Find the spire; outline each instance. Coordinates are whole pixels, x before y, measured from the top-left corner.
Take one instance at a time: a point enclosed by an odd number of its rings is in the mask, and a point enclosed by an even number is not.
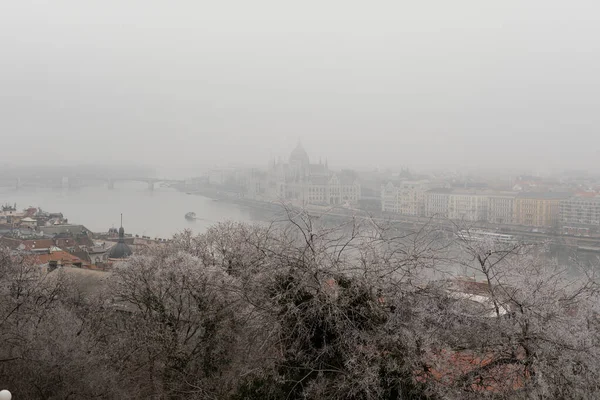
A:
[[[123,216],[121,212],[121,225],[119,229],[119,243],[123,242],[124,244],[124,235],[123,220]]]
[[[123,259],[129,257],[132,253],[131,249],[127,245],[125,242],[125,232],[123,226],[123,216],[121,213],[121,226],[119,229],[119,238],[117,244],[113,246],[109,253],[109,260],[111,259],[115,260],[119,259]]]

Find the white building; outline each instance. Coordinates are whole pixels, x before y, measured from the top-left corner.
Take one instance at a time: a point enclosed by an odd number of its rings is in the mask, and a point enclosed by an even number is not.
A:
[[[449,197],[452,190],[447,188],[438,188],[436,189],[432,189],[425,192],[425,216],[429,217],[448,218]]]
[[[361,190],[357,174],[352,171],[333,172],[329,170],[327,161],[316,164],[311,164],[307,153],[300,144],[292,151],[288,164],[280,161],[271,163],[269,170],[266,187],[266,193],[273,198],[291,200],[301,204],[338,205],[358,203],[361,197]]]
[[[449,194],[448,211],[448,218],[453,220],[476,221],[487,221],[488,211],[488,197],[484,194],[464,192],[454,192]]]
[[[25,218],[21,219],[20,223],[22,227],[23,226],[31,228],[35,228],[37,225],[37,220],[27,217]]]
[[[496,193],[488,195],[488,211],[487,221],[496,224],[514,224],[514,218],[515,220],[514,211],[516,193]]]
[[[399,199],[398,201],[399,193],[398,189],[391,181],[386,184],[381,186],[381,208],[383,212],[399,213]]]
[[[428,181],[405,181],[395,184],[391,182],[382,186],[382,211],[392,212],[412,216],[420,216],[425,214],[425,195],[428,185]]]

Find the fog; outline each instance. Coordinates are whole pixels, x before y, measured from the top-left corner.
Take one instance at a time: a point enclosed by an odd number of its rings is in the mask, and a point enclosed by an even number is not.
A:
[[[331,166],[350,166],[358,168],[395,167],[578,168],[596,169],[600,146],[598,105],[600,28],[596,21],[600,6],[591,1],[508,1],[495,3],[475,1],[380,2],[350,1],[138,1],[21,0],[3,2],[0,12],[0,133],[3,163],[134,163],[178,167],[231,163],[265,165],[270,157],[287,156],[300,138],[312,158],[327,157]]]

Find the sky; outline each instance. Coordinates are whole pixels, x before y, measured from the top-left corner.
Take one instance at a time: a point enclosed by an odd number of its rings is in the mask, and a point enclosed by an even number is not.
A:
[[[593,1],[536,0],[491,2],[475,1],[371,1],[159,0],[18,0],[0,4],[0,134],[3,163],[134,163],[181,168],[199,165],[249,164],[266,165],[271,157],[287,157],[300,139],[313,161],[327,158],[331,166],[353,166],[357,168],[501,168],[513,167],[534,170],[558,168],[599,170],[600,142],[600,23],[600,4]]]

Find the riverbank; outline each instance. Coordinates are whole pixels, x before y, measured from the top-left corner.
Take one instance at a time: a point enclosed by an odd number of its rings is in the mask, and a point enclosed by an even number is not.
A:
[[[600,237],[585,237],[565,235],[555,232],[547,232],[531,227],[511,225],[497,225],[485,222],[450,221],[440,218],[431,218],[369,211],[353,208],[320,206],[310,205],[304,207],[298,204],[244,198],[241,194],[209,186],[203,186],[191,190],[183,188],[176,188],[190,194],[207,197],[215,201],[234,204],[256,211],[267,211],[271,213],[283,213],[285,208],[296,210],[304,210],[313,215],[339,221],[351,218],[369,219],[374,221],[385,222],[414,229],[430,225],[440,225],[443,229],[456,230],[459,225],[464,229],[483,229],[491,233],[511,235],[520,240],[537,243],[548,242],[577,249],[582,251],[595,252],[600,251]]]

